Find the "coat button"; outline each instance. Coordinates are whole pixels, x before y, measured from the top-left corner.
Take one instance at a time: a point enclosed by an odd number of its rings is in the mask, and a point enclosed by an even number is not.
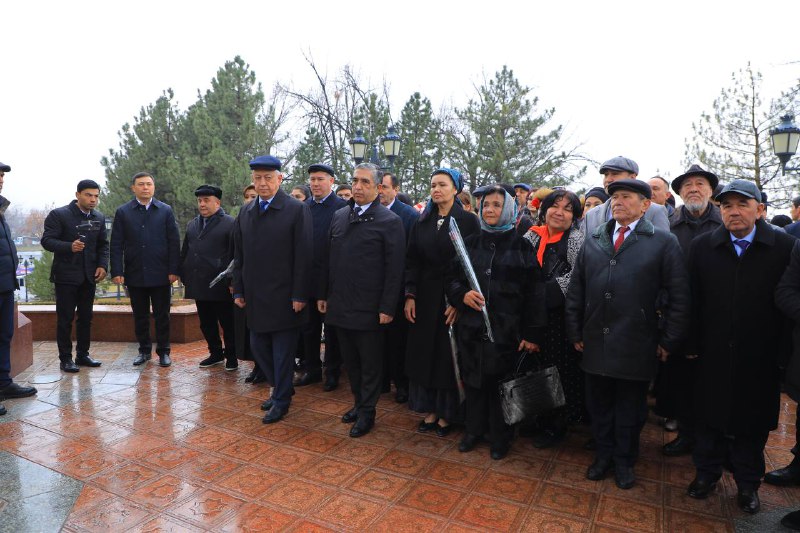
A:
[[[610,329],[606,327],[607,328],[603,328],[603,334],[606,335],[610,333]]]
[[[491,275],[491,269],[487,269],[485,272],[486,275],[489,276]]]
[[[616,260],[612,259],[611,261],[610,259],[610,264],[611,266],[615,266],[616,264]]]
[[[612,294],[610,292],[606,292],[608,293],[605,293],[605,297],[606,299],[610,299],[612,298]]]

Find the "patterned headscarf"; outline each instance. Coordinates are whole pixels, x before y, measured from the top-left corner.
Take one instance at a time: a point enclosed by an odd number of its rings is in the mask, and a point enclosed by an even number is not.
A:
[[[482,230],[492,233],[500,233],[515,229],[518,207],[516,202],[505,189],[499,186],[491,186],[481,198],[479,214],[480,218],[480,223]],[[483,217],[483,210],[484,202],[486,197],[498,193],[502,193],[504,197],[503,209],[496,225],[492,226],[487,224]]]
[[[435,170],[430,177],[440,174],[448,175],[453,182],[456,190],[456,194],[455,201],[461,205],[461,201],[458,197],[458,194],[463,190],[464,184],[462,175],[459,170],[443,167],[442,167]],[[434,204],[429,196],[420,218],[421,220],[425,220],[430,214],[433,209]]]

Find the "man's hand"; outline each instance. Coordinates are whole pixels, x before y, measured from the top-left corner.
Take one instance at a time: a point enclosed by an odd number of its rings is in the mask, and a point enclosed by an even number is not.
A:
[[[297,313],[301,312],[306,306],[306,303],[304,302],[293,301],[292,303],[292,307],[294,312]]]
[[[413,298],[409,298],[405,300],[404,313],[407,320],[411,323],[415,323],[416,314],[415,299]]]
[[[123,285],[125,284],[125,281],[124,276],[116,276],[112,278],[112,282],[116,284]]]
[[[80,240],[81,239],[76,239],[76,240],[72,242],[71,249],[73,253],[78,253],[83,251],[85,247],[85,243]]]
[[[538,344],[531,342],[527,341],[523,339],[520,343],[518,350],[519,351],[536,352],[540,352],[540,348]]]
[[[235,298],[234,301],[235,305],[236,305],[240,308],[245,308],[245,298],[241,297],[239,298]]]
[[[455,307],[448,305],[445,310],[444,314],[446,319],[445,324],[449,326],[455,323],[458,317],[458,313]]]
[[[477,311],[481,311],[485,303],[484,297],[478,292],[474,290],[470,290],[464,295],[463,302],[466,305]]]
[[[324,314],[326,313],[327,309],[327,301],[325,300],[318,300],[317,303],[317,309],[319,313]]]
[[[585,351],[584,350],[584,345],[583,341],[579,341],[579,342],[574,343],[574,347],[576,351],[581,352]]]
[[[659,345],[657,348],[657,356],[660,360],[660,361],[664,362],[668,359],[669,353],[666,349]]]
[[[168,277],[170,284],[172,284],[179,280],[180,279],[178,275],[173,274],[169,274]]]
[[[393,319],[393,316],[382,313],[379,313],[379,324],[383,325],[391,323]]]
[[[94,277],[96,283],[98,283],[102,281],[106,277],[107,273],[105,269],[101,267],[98,267],[95,272]]]

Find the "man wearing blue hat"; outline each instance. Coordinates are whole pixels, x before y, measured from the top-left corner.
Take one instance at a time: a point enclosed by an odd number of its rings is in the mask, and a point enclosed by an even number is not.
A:
[[[313,251],[313,234],[311,216],[308,206],[286,194],[280,187],[283,178],[280,159],[270,155],[264,155],[251,160],[252,180],[258,195],[256,200],[242,207],[234,225],[234,271],[233,283],[235,304],[246,311],[252,352],[258,366],[265,374],[272,388],[272,395],[261,407],[267,412],[262,421],[266,424],[278,422],[288,413],[293,391],[294,354],[298,344],[300,332],[308,320],[307,306],[310,294]]]

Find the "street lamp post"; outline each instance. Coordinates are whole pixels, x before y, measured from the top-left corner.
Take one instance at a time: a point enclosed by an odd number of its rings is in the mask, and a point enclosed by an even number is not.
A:
[[[372,148],[370,156],[370,162],[382,169],[387,169],[392,170],[395,159],[400,154],[401,139],[393,126],[388,128],[388,133],[379,141],[372,143]],[[350,142],[353,158],[357,164],[361,164],[366,158],[367,149],[370,145],[363,135],[363,130],[357,130],[356,135]],[[388,167],[380,162],[378,145],[382,142],[384,155],[388,160]]]
[[[27,304],[29,300],[28,291],[28,284],[27,280],[29,263],[28,258],[26,257],[23,262],[23,266],[25,270],[24,278],[25,292],[25,300]]]
[[[796,154],[798,146],[800,142],[800,129],[793,123],[794,115],[790,113],[781,117],[781,124],[770,131],[770,135],[774,152],[780,161],[783,176],[787,170],[792,171],[800,171],[800,167],[786,167],[789,160]]]

